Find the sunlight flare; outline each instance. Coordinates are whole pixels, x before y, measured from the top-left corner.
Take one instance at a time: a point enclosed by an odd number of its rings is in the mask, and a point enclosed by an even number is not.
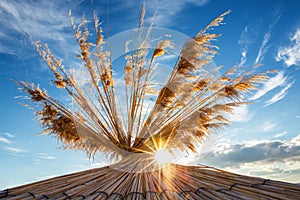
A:
[[[172,162],[174,157],[167,149],[160,149],[154,153],[156,154],[154,155],[155,159],[159,165],[165,165]]]

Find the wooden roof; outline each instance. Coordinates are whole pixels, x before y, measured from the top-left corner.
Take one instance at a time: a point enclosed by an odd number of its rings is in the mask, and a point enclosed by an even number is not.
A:
[[[300,199],[300,185],[260,178],[240,175],[205,166],[186,166],[171,164],[164,169],[139,173],[134,173],[117,169],[111,166],[83,171],[17,187],[0,191],[0,199],[54,199],[58,200],[63,199],[99,199],[104,200],[108,199],[115,200],[121,200],[126,199],[131,200],[154,199],[152,200],[167,199],[193,199],[197,200],[202,199],[281,199]]]

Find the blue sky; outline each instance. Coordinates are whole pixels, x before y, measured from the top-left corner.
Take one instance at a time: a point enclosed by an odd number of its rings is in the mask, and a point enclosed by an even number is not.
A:
[[[299,102],[300,62],[300,2],[296,0],[253,0],[249,1],[193,0],[160,1],[146,1],[146,22],[150,22],[152,14],[156,12],[154,26],[169,29],[192,37],[216,16],[230,9],[232,13],[225,18],[226,24],[216,28],[216,32],[223,34],[216,43],[220,48],[219,53],[213,61],[218,65],[223,65],[229,67],[235,65],[251,66],[255,64],[264,64],[259,70],[278,69],[277,73],[249,98],[256,104],[244,106],[236,110],[236,115],[232,116],[233,125],[218,134],[210,144],[210,152],[193,163],[209,165],[238,173],[292,182],[300,182],[300,106]],[[33,111],[19,104],[25,101],[14,97],[22,95],[10,79],[31,81],[47,87],[51,80],[50,74],[46,66],[39,58],[33,50],[24,32],[28,33],[34,38],[48,44],[56,55],[64,59],[66,66],[76,66],[75,56],[78,51],[69,23],[68,10],[72,10],[75,16],[79,17],[85,12],[89,14],[92,7],[96,10],[102,21],[105,29],[108,19],[107,10],[107,1],[94,1],[93,5],[88,1],[65,1],[55,0],[51,1],[33,0],[16,1],[12,0],[0,0],[0,83],[1,87],[0,102],[0,190],[5,188],[93,167],[101,166],[101,163],[89,161],[82,152],[62,151],[58,142],[49,136],[37,136],[42,130],[35,118]],[[123,31],[129,30],[137,26],[142,1],[131,1],[111,0],[109,14],[112,36]]]

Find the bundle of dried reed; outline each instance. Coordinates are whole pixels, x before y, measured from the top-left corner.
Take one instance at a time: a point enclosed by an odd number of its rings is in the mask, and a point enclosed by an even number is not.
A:
[[[80,48],[80,53],[77,57],[81,60],[89,80],[88,89],[82,87],[82,83],[77,80],[75,75],[64,68],[61,60],[57,59],[49,49],[47,45],[43,45],[39,42],[32,40],[35,50],[53,73],[54,77],[53,83],[58,88],[67,92],[73,100],[73,104],[79,109],[75,111],[49,95],[43,90],[31,83],[25,82],[18,82],[22,89],[29,94],[32,102],[41,106],[36,113],[45,129],[44,133],[57,137],[63,144],[67,148],[83,150],[92,158],[96,152],[101,151],[115,159],[123,159],[131,153],[145,153],[152,156],[159,149],[164,148],[171,152],[175,149],[186,152],[195,153],[205,137],[214,131],[222,128],[231,122],[226,118],[233,108],[247,103],[246,98],[247,94],[256,89],[273,71],[255,74],[255,70],[247,71],[235,66],[218,76],[221,66],[210,71],[206,69],[219,49],[211,43],[218,38],[221,34],[209,33],[213,27],[219,26],[230,11],[225,12],[211,22],[193,38],[189,39],[184,43],[172,72],[165,84],[158,93],[153,92],[153,82],[151,78],[156,66],[157,58],[163,56],[170,49],[175,48],[171,40],[163,40],[158,42],[150,57],[149,55],[149,30],[143,37],[145,9],[143,5],[138,26],[137,45],[133,50],[129,51],[129,41],[126,45],[124,73],[124,85],[126,92],[122,101],[126,103],[126,108],[123,109],[115,94],[115,81],[113,75],[113,64],[110,51],[104,48],[105,40],[96,14],[93,15],[95,42],[89,40],[90,32],[88,28],[89,21],[83,18],[80,24],[76,25],[70,12],[70,22],[76,39]],[[157,96],[152,108],[145,106],[145,98]]]

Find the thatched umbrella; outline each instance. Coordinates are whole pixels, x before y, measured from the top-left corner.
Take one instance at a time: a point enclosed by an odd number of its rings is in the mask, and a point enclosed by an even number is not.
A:
[[[58,177],[6,190],[0,192],[0,199],[71,199],[101,199],[121,200],[126,199],[131,200],[154,199],[152,200],[165,199],[193,199],[195,200],[204,199],[280,199],[292,200],[300,199],[300,185],[265,179],[239,175],[213,168],[204,166],[184,166],[171,164],[166,171],[162,170],[142,173],[133,173],[117,170],[109,166],[101,168],[88,170]]]
[[[88,41],[89,34],[87,20],[83,19],[81,24],[75,26],[70,12],[71,24],[81,51],[79,57],[83,64],[82,69],[88,78],[88,82],[80,82],[74,73],[67,72],[60,60],[56,59],[47,46],[32,39],[36,51],[46,63],[55,76],[54,85],[65,91],[73,98],[72,109],[50,96],[43,90],[33,84],[25,82],[18,82],[21,89],[29,94],[32,101],[38,106],[36,114],[45,129],[45,134],[50,134],[58,138],[66,148],[85,151],[91,158],[98,152],[102,152],[117,162],[106,167],[84,171],[18,187],[1,191],[0,198],[15,199],[151,199],[300,199],[300,185],[234,174],[207,166],[185,166],[161,162],[172,157],[176,157],[180,154],[195,154],[207,135],[229,124],[226,116],[235,107],[245,104],[245,99],[250,91],[254,90],[265,80],[272,71],[255,74],[254,70],[244,71],[237,67],[232,67],[218,76],[220,67],[207,70],[218,48],[210,43],[220,35],[207,32],[212,28],[220,24],[227,12],[216,18],[193,38],[185,41],[172,72],[164,85],[158,87],[152,78],[158,57],[163,56],[169,49],[175,47],[171,41],[165,40],[158,42],[149,58],[148,54],[150,29],[143,29],[143,21],[145,12],[143,7],[137,32],[137,41],[126,44],[123,84],[125,94],[120,97],[115,94],[116,83],[113,77],[112,58],[109,51],[104,50],[104,41],[98,18],[94,14],[95,42]]]

